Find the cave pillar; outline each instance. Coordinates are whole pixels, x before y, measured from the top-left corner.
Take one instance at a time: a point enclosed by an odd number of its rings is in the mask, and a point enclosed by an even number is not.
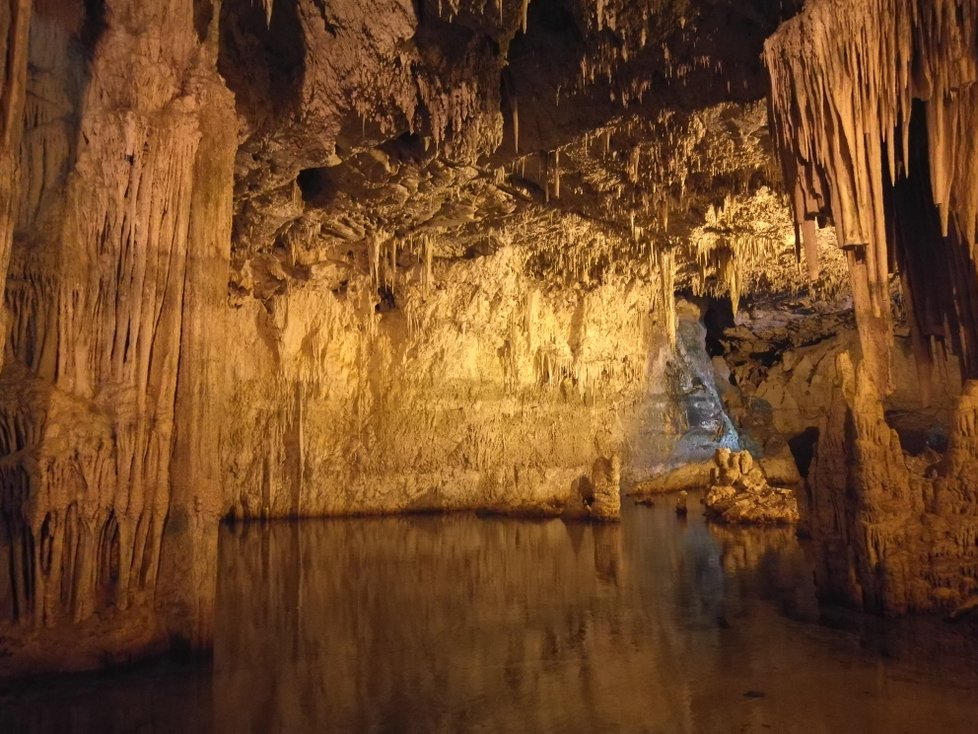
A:
[[[18,186],[18,160],[25,102],[28,52],[28,33],[31,11],[31,0],[13,0],[0,4],[0,34],[3,38],[4,55],[0,55],[0,293],[4,288],[12,243],[16,213],[15,208]],[[2,364],[7,330],[6,310],[0,306],[0,364]]]
[[[233,97],[219,78],[205,74],[195,80],[201,113],[202,138],[195,167],[190,222],[190,248],[186,278],[176,404],[171,507],[185,525],[184,533],[167,533],[163,544],[164,560],[158,597],[173,611],[166,617],[171,636],[187,640],[194,649],[208,648],[212,642],[217,565],[217,530],[222,504],[219,458],[219,433],[226,393],[223,339],[231,239],[233,179],[237,135]],[[217,50],[211,44],[212,64]]]
[[[76,667],[87,657],[137,654],[181,637],[197,647],[210,642],[219,507],[215,413],[219,408],[220,305],[226,292],[236,128],[233,101],[216,70],[216,13],[199,14],[202,3],[185,0],[107,0],[103,3],[47,7],[38,49],[45,61],[59,54],[71,61],[72,45],[81,35],[92,50],[80,82],[47,74],[35,83],[81,89],[68,116],[75,128],[50,195],[35,197],[38,212],[19,227],[6,302],[11,305],[12,326],[0,397],[0,512],[0,562],[0,613],[16,629],[36,629],[30,645],[39,666]],[[43,628],[58,624],[91,626],[98,634],[80,635],[78,650],[63,651],[45,643]],[[32,154],[46,155],[53,147],[41,140]],[[201,29],[200,17],[210,17],[211,30]]]
[[[908,525],[924,510],[921,492],[915,488],[896,432],[887,425],[881,400],[870,369],[864,360],[855,366],[847,352],[837,358],[839,385],[821,428],[813,470],[809,478],[811,493],[809,524],[816,542],[817,584],[822,595],[873,611],[904,612],[913,604],[909,579],[913,576],[906,542]]]

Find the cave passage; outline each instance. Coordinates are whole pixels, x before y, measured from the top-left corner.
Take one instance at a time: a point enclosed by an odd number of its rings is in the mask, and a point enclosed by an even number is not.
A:
[[[969,691],[978,677],[978,648],[973,627],[925,619],[875,620],[816,606],[806,554],[791,530],[711,527],[693,512],[682,522],[665,501],[653,507],[626,506],[620,525],[437,516],[225,525],[220,534],[214,666],[155,665],[126,672],[9,689],[0,694],[0,731],[73,734],[133,731],[240,732],[345,731],[655,731],[707,733],[741,731],[971,732],[978,709]]]
[[[978,607],[978,81],[978,0],[6,0],[0,3],[0,731],[279,731],[818,730],[958,729],[976,714],[974,669]],[[931,615],[903,623],[837,615],[833,603],[870,616]],[[159,662],[172,652],[206,663]],[[130,673],[60,679],[120,667]]]

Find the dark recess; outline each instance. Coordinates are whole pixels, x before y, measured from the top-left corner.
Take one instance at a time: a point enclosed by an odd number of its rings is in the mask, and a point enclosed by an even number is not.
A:
[[[788,445],[799,471],[799,474],[804,478],[808,476],[810,468],[813,458],[819,435],[819,430],[815,427],[808,427],[802,432],[788,439]]]
[[[714,299],[710,298],[707,302],[704,312],[703,321],[706,331],[706,353],[711,357],[724,355],[724,348],[722,340],[724,330],[735,325],[733,310],[730,298]]]
[[[305,169],[299,172],[296,181],[305,203],[314,206],[323,206],[329,203],[335,196],[338,188],[333,178],[332,169],[323,167]]]

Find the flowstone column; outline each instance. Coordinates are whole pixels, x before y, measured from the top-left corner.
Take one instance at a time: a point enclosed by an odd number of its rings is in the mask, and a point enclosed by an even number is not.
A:
[[[6,293],[12,321],[7,363],[0,378],[0,508],[3,520],[0,608],[9,669],[92,667],[108,659],[160,648],[177,636],[197,646],[208,644],[215,569],[218,493],[210,411],[217,409],[215,348],[208,340],[221,334],[216,314],[225,291],[235,137],[233,103],[216,70],[215,28],[196,26],[193,0],[109,0],[95,5],[49,0],[38,7],[31,33],[31,64],[65,74],[37,74],[29,83],[50,87],[74,108],[58,124],[69,133],[55,146],[40,127],[26,129],[22,168],[60,171],[52,180],[40,180],[20,220]],[[78,625],[98,630],[96,635],[77,635]]]

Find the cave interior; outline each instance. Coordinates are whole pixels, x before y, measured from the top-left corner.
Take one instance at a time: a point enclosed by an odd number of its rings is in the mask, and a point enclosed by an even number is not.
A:
[[[707,512],[719,524],[783,524],[805,539],[819,600],[871,615],[965,617],[978,603],[978,0],[4,0],[0,19],[0,287],[0,678],[95,670],[179,649],[206,655],[214,645],[221,523],[463,512],[616,526],[626,505],[676,502],[677,492],[708,491]]]

